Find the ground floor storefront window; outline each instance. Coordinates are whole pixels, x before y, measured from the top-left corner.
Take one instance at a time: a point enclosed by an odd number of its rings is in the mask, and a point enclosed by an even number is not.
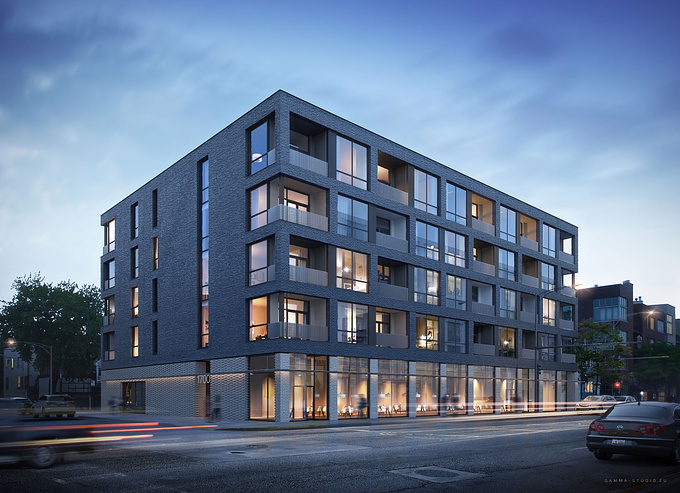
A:
[[[146,386],[144,381],[138,381],[136,382],[123,382],[122,387],[123,394],[122,401],[123,410],[127,412],[145,412],[146,406]]]
[[[289,417],[294,420],[313,419],[327,419],[328,373],[328,357],[299,354],[290,354],[290,408]]]
[[[439,363],[416,362],[416,416],[427,416],[425,415],[436,416],[439,412]]]
[[[369,417],[368,408],[368,392],[369,372],[368,359],[364,358],[338,357],[337,392],[337,413],[338,419],[361,418]]]
[[[378,360],[378,417],[402,417],[407,415],[408,397],[408,362],[399,360]]]
[[[445,405],[446,415],[467,414],[466,398],[467,394],[467,365],[455,364],[447,364],[446,383],[446,393],[442,402]]]
[[[556,382],[556,372],[543,370],[539,376],[542,393],[542,411],[556,411],[556,398],[557,396],[556,391],[557,387]]]
[[[275,374],[273,370],[275,369],[274,355],[250,356],[249,367],[250,371],[249,376],[250,412],[250,419],[260,419],[271,420],[275,419]]]
[[[473,381],[474,413],[493,413],[495,409],[494,380],[494,368],[490,366],[479,366],[475,365],[473,369]]]
[[[501,412],[512,412],[521,410],[517,393],[517,372],[516,368],[499,368],[500,388],[499,404]]]

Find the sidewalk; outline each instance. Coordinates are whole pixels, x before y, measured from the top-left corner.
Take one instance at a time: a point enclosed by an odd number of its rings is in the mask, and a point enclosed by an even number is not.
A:
[[[160,426],[179,427],[214,425],[216,430],[233,431],[259,431],[329,428],[360,426],[377,426],[393,424],[432,422],[490,421],[524,419],[536,419],[553,417],[580,416],[586,417],[599,415],[599,412],[589,411],[550,411],[534,413],[518,413],[486,414],[426,417],[410,418],[406,417],[371,419],[348,419],[331,422],[327,420],[315,420],[295,421],[287,423],[277,423],[270,421],[249,420],[245,421],[234,421],[228,420],[210,421],[205,418],[142,414],[121,412],[117,413],[95,410],[79,410],[75,416],[133,423],[156,423]]]

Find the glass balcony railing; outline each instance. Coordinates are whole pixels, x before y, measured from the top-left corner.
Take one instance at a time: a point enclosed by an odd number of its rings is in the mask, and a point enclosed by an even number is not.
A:
[[[268,210],[268,222],[270,223],[278,220],[282,220],[324,231],[328,231],[328,218],[314,213],[301,210],[296,208],[281,204],[280,204]]]
[[[328,177],[328,164],[326,161],[319,159],[298,151],[294,149],[290,149],[290,163],[311,172],[319,174]]]
[[[291,339],[316,341],[320,341],[324,342],[328,341],[328,328],[323,326],[317,326],[284,322],[277,322],[268,324],[267,329],[267,339],[276,339],[280,338]]]
[[[408,205],[408,193],[380,182],[377,185],[377,192],[379,196],[398,202],[405,205]]]
[[[289,268],[290,271],[289,278],[292,281],[300,282],[322,286],[328,286],[328,274],[327,272],[304,267],[290,265]]]

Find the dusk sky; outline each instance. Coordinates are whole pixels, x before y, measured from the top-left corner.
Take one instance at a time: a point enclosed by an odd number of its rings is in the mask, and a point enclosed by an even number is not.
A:
[[[680,1],[577,0],[319,1],[30,1],[0,0],[0,300],[11,300],[13,279],[39,271],[50,283],[68,279],[81,284],[99,284],[103,234],[101,214],[280,88],[571,223],[579,227],[579,271],[575,281],[585,287],[631,281],[646,304],[668,303],[680,309],[680,194]]]

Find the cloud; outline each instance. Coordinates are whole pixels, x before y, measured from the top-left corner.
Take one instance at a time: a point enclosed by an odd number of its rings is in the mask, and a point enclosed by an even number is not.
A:
[[[558,58],[563,48],[559,40],[545,32],[530,26],[515,24],[499,30],[491,34],[482,45],[482,53],[494,62],[537,65],[550,62]]]

